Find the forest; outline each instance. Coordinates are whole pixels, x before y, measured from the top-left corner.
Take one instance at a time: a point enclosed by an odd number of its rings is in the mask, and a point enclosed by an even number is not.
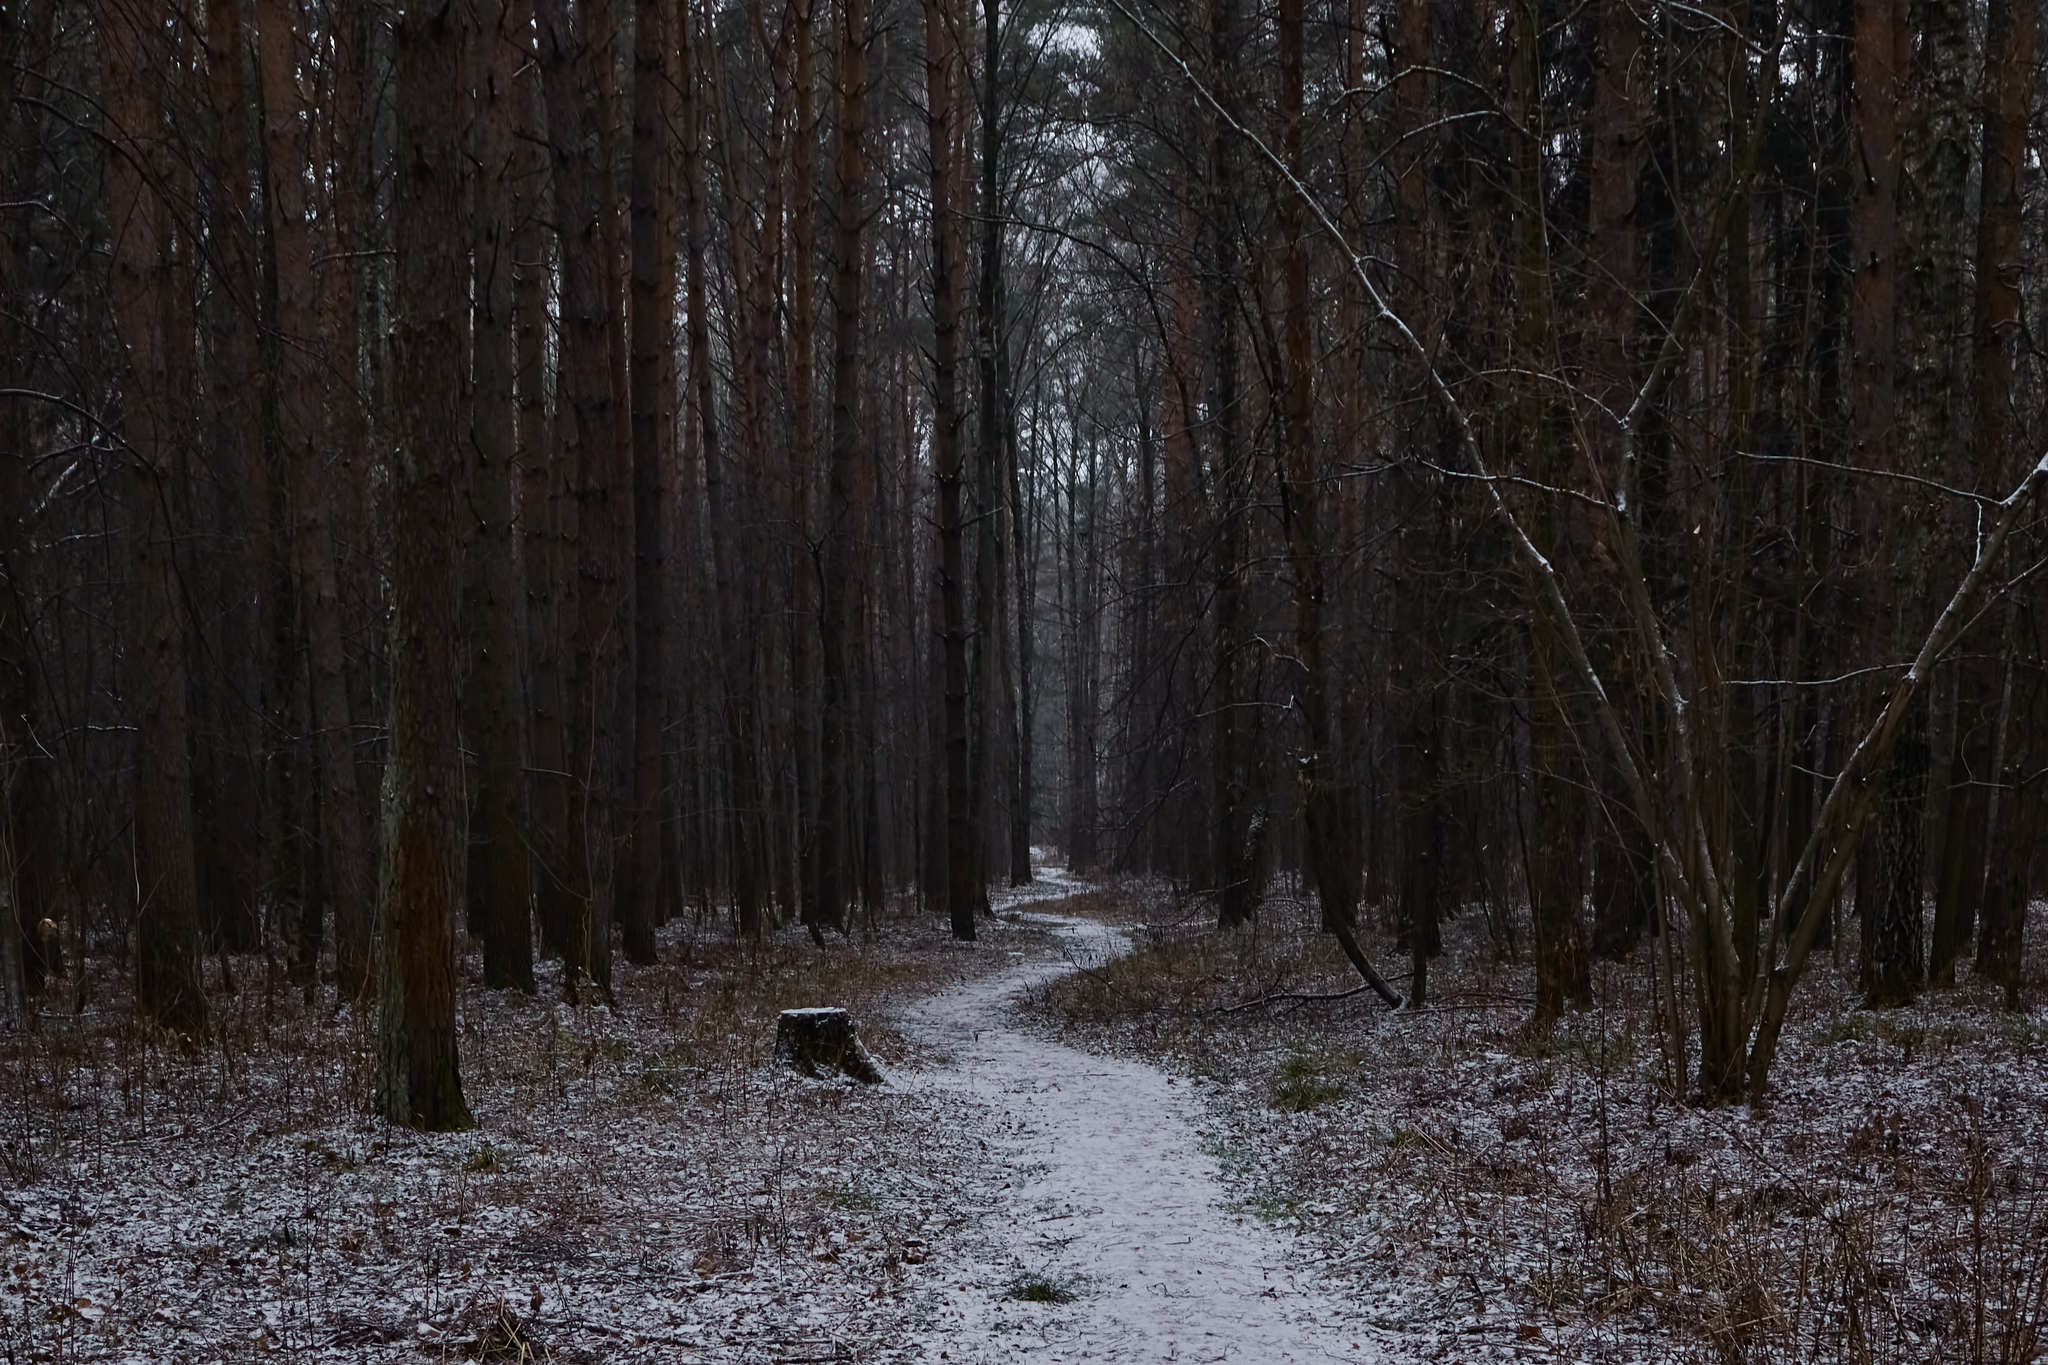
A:
[[[138,1183],[134,1152],[232,1127],[238,1162],[313,1132],[343,1176],[397,1157],[504,1185],[510,1115],[603,1127],[604,1104],[702,1106],[729,1145],[752,1120],[855,1143],[873,1105],[916,1132],[912,1101],[769,1079],[775,1010],[852,1003],[890,1070],[949,1065],[918,999],[1096,945],[1068,979],[1017,985],[1035,1027],[1200,1077],[1258,1159],[1218,1157],[1222,1191],[1320,1185],[1272,1164],[1310,1142],[1281,1111],[1361,1132],[1386,1113],[1361,1073],[1426,1068],[1406,1028],[1540,1074],[1574,1134],[1597,1087],[1597,1156],[1565,1202],[1606,1289],[1545,1292],[1541,1271],[1501,1269],[1505,1341],[1551,1341],[1555,1359],[1635,1359],[1537,1322],[1646,1322],[1716,1359],[2029,1360],[2048,1345],[2040,906],[2048,887],[2048,259],[2047,103],[2036,0],[251,0],[5,0],[0,5],[0,1094],[0,1273],[50,1181]],[[1670,1123],[1764,1130],[1804,1103],[1889,1161],[1923,1138],[1964,1184],[1933,1201],[1964,1265],[1844,1232],[1839,1200],[1784,1216],[1834,1238],[1828,1298],[1776,1247],[1712,1312],[1624,1255],[1612,1142],[1676,1149],[1608,1109],[1615,1078]],[[25,1258],[0,1287],[0,1356],[10,1363],[173,1350],[162,1319],[114,1330],[84,1289],[44,1303]],[[436,1319],[438,1248],[419,1312],[430,1358],[546,1358],[543,1301]],[[805,1235],[788,1219],[677,1234],[706,1285]],[[276,1344],[404,1360],[407,1340],[319,1319],[310,1267],[300,1313],[256,1326]],[[1861,1119],[1860,1082],[1812,1096],[1849,1053],[1965,1088]],[[789,1337],[654,1359],[898,1359]],[[959,1180],[975,1118],[950,1091],[930,1181]],[[1399,1101],[1444,1163],[1469,1148],[1412,1085]],[[907,1285],[935,1233],[895,1231],[886,1274]],[[620,1350],[582,1340],[595,1311],[553,1324],[561,1360]]]

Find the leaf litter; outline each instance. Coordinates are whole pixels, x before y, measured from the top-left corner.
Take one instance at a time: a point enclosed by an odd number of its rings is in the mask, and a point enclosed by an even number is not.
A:
[[[36,1361],[1262,1361],[1382,1359],[1481,1362],[1947,1358],[1976,1338],[1990,1359],[2036,1359],[2048,1290],[2048,1018],[1999,1013],[1967,990],[1882,1015],[1858,1011],[1838,980],[1819,983],[1789,1033],[1775,1101],[1766,1112],[1692,1110],[1672,1101],[1625,973],[1603,981],[1600,1008],[1536,1039],[1520,1027],[1514,966],[1486,965],[1484,944],[1455,942],[1437,973],[1444,1010],[1385,1017],[1359,1000],[1217,1017],[1213,1008],[1276,988],[1330,990],[1345,969],[1321,956],[1310,906],[1275,901],[1251,940],[1193,933],[1157,893],[1128,959],[1131,896],[1089,909],[1085,885],[1051,869],[966,947],[929,922],[892,917],[821,954],[793,936],[752,951],[672,924],[659,968],[619,967],[620,1011],[568,1005],[481,990],[468,958],[461,1041],[476,1132],[412,1135],[362,1117],[373,1036],[354,1012],[243,979],[213,1044],[193,1057],[135,1031],[106,980],[98,1009],[44,1014],[36,1032],[0,1044],[0,1361]],[[789,1076],[770,1062],[775,1009],[829,1003],[851,1007],[893,1082],[878,1088]],[[1068,914],[1034,917],[1027,902],[1057,897]]]

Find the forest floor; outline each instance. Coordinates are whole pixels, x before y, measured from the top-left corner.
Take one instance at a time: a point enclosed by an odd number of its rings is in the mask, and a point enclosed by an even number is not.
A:
[[[1366,996],[1220,1010],[1264,995],[1348,990],[1348,969],[1300,901],[1270,900],[1254,931],[1220,936],[1155,887],[1085,889],[1054,871],[1004,896],[976,945],[953,945],[932,919],[887,916],[820,951],[792,934],[750,950],[693,921],[668,926],[658,967],[617,966],[618,1011],[483,990],[467,960],[461,1044],[475,1131],[415,1136],[364,1118],[373,1036],[369,1021],[286,988],[257,958],[232,963],[240,992],[216,995],[216,1036],[193,1056],[135,1029],[107,962],[62,981],[32,1033],[0,1043],[0,1363],[133,1360],[834,1362],[1159,1361],[2033,1361],[2048,1317],[2048,1014],[2007,1012],[1970,985],[1882,1015],[1857,1010],[1844,969],[1822,960],[1801,994],[1767,1110],[1698,1111],[1674,1100],[1641,968],[1603,967],[1593,1009],[1531,1034],[1526,964],[1497,960],[1478,916],[1450,924],[1429,1010],[1386,1013]],[[816,1003],[849,1007],[891,1083],[804,1080],[772,1064],[775,1012]]]
[[[1432,964],[1431,1007],[1390,1012],[1365,993],[1306,902],[1274,898],[1253,930],[1225,935],[1155,899],[1130,955],[1042,986],[1026,1002],[1043,1027],[1094,1053],[1146,1058],[1191,1081],[1208,1115],[1205,1143],[1234,1202],[1292,1245],[1291,1266],[1354,1319],[1349,1333],[1387,1361],[1748,1362],[2027,1362],[2048,1357],[2048,1011],[2005,1012],[1996,991],[1967,981],[1898,1011],[1857,1009],[1853,941],[1817,955],[1788,1024],[1767,1107],[1694,1108],[1675,1097],[1642,960],[1596,966],[1593,1007],[1539,1033],[1529,1027],[1533,981],[1526,962],[1501,961],[1478,914],[1446,925],[1447,953]],[[2028,942],[2048,934],[2048,906],[2035,904]],[[2027,965],[2037,985],[2045,965],[2037,951]]]

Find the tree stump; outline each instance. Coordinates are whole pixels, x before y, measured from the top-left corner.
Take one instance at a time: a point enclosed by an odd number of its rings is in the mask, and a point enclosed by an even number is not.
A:
[[[784,1010],[779,1015],[776,1040],[776,1060],[814,1078],[822,1071],[838,1071],[864,1084],[880,1084],[884,1076],[858,1039],[856,1026],[845,1009],[832,1006]]]

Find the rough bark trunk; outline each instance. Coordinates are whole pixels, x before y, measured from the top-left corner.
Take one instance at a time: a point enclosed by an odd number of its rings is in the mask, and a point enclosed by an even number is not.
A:
[[[1587,1007],[1591,996],[1583,911],[1583,829],[1568,694],[1569,666],[1556,624],[1539,612],[1530,623],[1527,677],[1531,702],[1529,724],[1533,828],[1528,883],[1537,977],[1535,1016],[1539,1023],[1554,1019],[1563,1009]],[[1553,342],[1549,295],[1551,288],[1543,156],[1541,47],[1533,7],[1516,6],[1517,39],[1511,52],[1510,95],[1524,130],[1515,143],[1517,320],[1515,345],[1519,364],[1534,372],[1547,368]],[[1530,477],[1551,486],[1563,482],[1551,392],[1524,385],[1517,405],[1514,437]],[[1552,504],[1543,513],[1545,553],[1555,557],[1566,550],[1570,532],[1568,508]]]
[[[570,635],[574,609],[573,586],[568,580],[564,535],[569,524],[567,463],[559,426],[550,416],[547,353],[551,329],[549,239],[553,198],[547,112],[539,65],[528,62],[521,71],[515,108],[520,174],[515,186],[515,291],[522,572],[525,592],[526,695],[531,747],[526,838],[541,951],[568,961],[575,919],[563,841],[569,818],[567,737],[563,641]],[[533,29],[534,0],[513,0],[526,32]]]
[[[378,1111],[387,1121],[431,1132],[472,1126],[458,1073],[453,929],[461,762],[457,739],[459,578],[454,554],[467,367],[464,240],[449,228],[462,220],[463,38],[459,5],[413,0],[401,16],[394,45],[398,135],[394,230],[399,312],[393,323],[394,389],[400,438],[395,454],[391,749],[386,785],[388,837],[381,909]]]
[[[1303,810],[1303,841],[1326,933],[1353,926],[1361,884],[1356,793],[1337,762],[1326,648],[1324,547],[1318,516],[1323,490],[1314,420],[1312,299],[1305,214],[1297,196],[1281,197],[1278,214],[1283,295],[1280,346],[1280,491],[1293,594],[1297,700],[1303,733],[1297,771]],[[1303,153],[1304,11],[1302,0],[1280,0],[1278,15],[1280,156],[1297,179],[1306,173]],[[1419,1004],[1424,991],[1424,957],[1417,957],[1411,998]]]
[[[1599,9],[1588,157],[1588,300],[1591,316],[1589,390],[1613,411],[1625,411],[1639,380],[1641,296],[1637,220],[1640,181],[1646,161],[1647,80],[1642,69],[1643,24],[1628,0],[1602,0]],[[1634,945],[1654,917],[1654,850],[1611,758],[1592,758],[1603,813],[1594,822],[1591,865],[1592,953],[1616,959]],[[1626,470],[1622,435],[1604,426],[1595,430],[1595,458],[1602,469]],[[1614,648],[1603,665],[1621,698],[1636,693],[1626,646]],[[1630,499],[1640,497],[1639,488],[1623,487]]]
[[[993,805],[998,737],[993,721],[997,713],[1014,726],[1014,692],[1005,665],[1007,639],[1000,634],[998,600],[1007,601],[1006,571],[1009,567],[1000,523],[1009,492],[1005,441],[1013,411],[1010,376],[1002,180],[1006,157],[1000,0],[983,0],[980,26],[983,43],[982,78],[978,86],[980,135],[979,186],[979,256],[976,294],[977,428],[976,495],[977,537],[974,711],[978,730],[971,783],[984,802]],[[977,894],[982,896],[991,870],[986,846],[998,831],[991,821],[979,819],[976,837],[981,866]]]
[[[827,502],[820,532],[820,639],[821,651],[819,804],[814,822],[815,863],[809,922],[845,931],[853,786],[857,651],[855,645],[860,604],[854,550],[858,533],[855,488],[861,454],[859,407],[864,228],[863,210],[867,18],[865,0],[842,0],[838,72],[840,99],[836,133],[833,269],[833,357]]]
[[[666,218],[669,109],[664,67],[671,38],[672,0],[638,0],[634,45],[634,82],[631,163],[631,361],[632,499],[634,550],[634,689],[633,798],[626,868],[617,903],[626,957],[640,965],[655,961],[654,904],[660,882],[665,704],[662,683],[666,613],[666,510],[661,493],[662,470],[672,435],[661,423],[664,358],[673,347],[674,252],[662,229]]]
[[[1031,852],[1035,795],[1034,750],[1035,700],[1033,667],[1035,574],[1037,547],[1021,479],[1016,410],[1012,403],[1006,429],[1007,468],[1012,516],[1015,650],[1017,681],[1016,701],[1017,743],[1010,815],[1010,885],[1019,886],[1032,882]]]
[[[31,553],[25,517],[30,414],[27,398],[0,398],[0,450],[24,453],[0,455],[0,653],[0,838],[0,874],[9,902],[0,912],[0,991],[11,981],[24,996],[40,987],[46,968],[36,927],[55,907],[57,834],[49,757],[35,738],[40,721],[33,659]],[[45,120],[42,110],[15,95],[41,91],[42,82],[29,73],[44,68],[56,4],[30,4],[0,18],[0,276],[0,353],[25,359],[31,354],[29,289],[33,252],[34,185],[42,157]]]
[[[729,854],[729,886],[737,929],[745,938],[758,938],[766,927],[760,838],[761,819],[755,707],[759,664],[747,606],[751,587],[738,570],[739,551],[731,509],[744,503],[728,490],[741,470],[728,470],[724,430],[719,421],[711,360],[708,269],[709,217],[702,156],[703,136],[696,79],[698,40],[685,2],[681,42],[684,66],[679,95],[680,123],[689,148],[682,162],[684,206],[687,234],[686,315],[690,390],[699,422],[710,549],[721,650],[721,696],[728,804],[724,830]],[[753,408],[747,370],[753,347],[740,339],[743,354],[735,358],[734,381],[745,421]],[[735,246],[735,275],[745,276],[746,252]],[[708,93],[714,100],[721,92],[715,84]],[[744,319],[736,329],[744,336],[748,326]]]
[[[477,24],[469,36],[476,49],[476,159],[473,307],[476,391],[471,428],[472,506],[477,523],[471,581],[475,586],[469,705],[477,770],[468,843],[467,899],[483,936],[485,985],[534,993],[529,870],[522,807],[524,736],[518,651],[520,601],[514,540],[518,400],[514,294],[515,224],[511,184],[517,167],[513,112],[522,93],[516,75],[524,33],[520,6],[500,0],[476,0]]]
[[[2008,476],[2012,463],[2012,406],[2015,348],[2021,344],[2022,304],[2019,269],[2023,224],[2022,176],[2028,153],[2028,114],[2041,19],[2039,6],[2024,0],[1992,0],[1987,17],[1982,166],[1976,248],[1971,415],[1976,466],[1989,474]],[[1961,872],[1983,886],[1976,971],[2007,987],[2009,1001],[2016,1001],[2019,984],[2032,832],[2039,821],[2042,780],[2024,781],[2029,766],[2039,764],[2033,687],[2015,687],[2017,608],[2009,612],[2002,671],[1994,722],[1989,777],[1995,785],[1985,818],[1984,862]]]
[[[1894,1007],[1912,1003],[1925,983],[1922,923],[1922,802],[1928,764],[1927,743],[1916,727],[1909,727],[1892,752],[1886,791],[1879,811],[1877,847],[1880,875],[1871,940],[1866,949],[1873,970],[1868,986],[1868,1003],[1880,1007]]]
[[[968,684],[965,562],[962,511],[963,469],[958,390],[958,356],[961,309],[961,229],[955,206],[958,55],[952,35],[960,30],[951,0],[922,0],[926,46],[927,112],[931,176],[934,409],[932,454],[937,510],[938,563],[935,567],[939,608],[936,632],[942,653],[945,861],[945,904],[954,938],[975,939],[977,902],[970,849],[976,803],[969,787]]]
[[[1856,186],[1850,221],[1851,276],[1848,327],[1850,444],[1848,462],[1868,468],[1890,468],[1899,464],[1895,452],[1897,336],[1896,304],[1900,273],[1898,216],[1900,171],[1898,108],[1904,94],[1906,21],[1904,0],[1876,0],[1855,6],[1851,51],[1852,172]],[[1883,861],[1877,843],[1864,848],[1856,873],[1856,909],[1862,928],[1860,953],[1865,987],[1876,990]],[[1861,573],[1859,614],[1866,647],[1880,649],[1892,641],[1892,622],[1887,619],[1888,587],[1875,567]]]
[[[604,247],[597,196],[603,188],[585,149],[595,141],[594,111],[587,93],[606,75],[597,66],[598,34],[577,32],[562,0],[537,0],[535,5],[553,170],[553,194],[561,257],[561,404],[556,415],[557,451],[575,490],[556,529],[564,546],[564,567],[575,563],[575,611],[564,715],[568,788],[559,867],[571,922],[564,929],[565,990],[574,992],[579,975],[609,993],[610,926],[605,897],[612,848],[609,803],[614,726],[613,669],[624,606],[622,574],[613,551],[613,522],[618,516],[616,408],[610,361],[610,305],[605,286]]]
[[[318,307],[304,189],[311,153],[300,132],[304,101],[293,76],[295,28],[288,0],[261,0],[259,11],[272,262],[276,280],[278,326],[287,341],[278,348],[274,404],[294,512],[292,552],[306,643],[323,895],[336,917],[337,986],[346,999],[361,1000],[369,990],[369,920],[374,891],[355,773],[354,742],[333,533],[334,483],[322,438],[321,375],[317,363]]]
[[[206,13],[207,75],[216,132],[206,224],[213,278],[206,292],[202,322],[208,340],[206,454],[222,472],[214,499],[223,533],[215,559],[220,605],[205,643],[217,661],[210,683],[195,692],[195,818],[201,896],[208,928],[224,949],[244,953],[258,946],[265,857],[264,725],[266,701],[264,622],[271,490],[262,442],[263,394],[250,380],[257,372],[255,282],[261,279],[252,236],[250,102],[247,96],[248,43],[239,0],[209,0]]]
[[[1237,135],[1221,116],[1211,122],[1207,149],[1207,210],[1202,222],[1206,248],[1202,265],[1202,337],[1206,353],[1205,394],[1211,431],[1209,512],[1215,546],[1210,578],[1213,596],[1211,663],[1215,678],[1210,728],[1211,838],[1218,927],[1227,928],[1250,922],[1258,905],[1254,824],[1250,809],[1251,744],[1247,685],[1245,581],[1250,470],[1243,446],[1236,291],[1243,262],[1235,221],[1239,155]],[[1208,56],[1217,97],[1225,109],[1235,109],[1240,33],[1237,0],[1216,0],[1210,16]]]
[[[162,202],[152,189],[163,111],[147,68],[160,60],[136,14],[116,10],[103,15],[99,35],[102,89],[113,144],[106,157],[101,188],[112,233],[110,293],[124,363],[120,435],[126,452],[124,487],[130,545],[128,699],[137,730],[133,839],[138,926],[135,1003],[142,1016],[175,1033],[197,1039],[207,1029],[208,1011],[201,978],[187,689],[186,630],[172,531],[172,500],[182,455],[169,410],[184,397],[172,389],[164,325],[171,256],[170,232]]]
[[[818,611],[820,564],[817,558],[815,500],[817,445],[815,411],[817,148],[818,130],[814,113],[817,0],[793,0],[788,21],[794,30],[789,202],[788,311],[787,365],[791,436],[786,450],[790,529],[790,721],[793,728],[794,819],[789,823],[796,847],[794,903],[816,943],[822,944],[827,921],[818,919],[816,821],[819,804],[819,710]]]

